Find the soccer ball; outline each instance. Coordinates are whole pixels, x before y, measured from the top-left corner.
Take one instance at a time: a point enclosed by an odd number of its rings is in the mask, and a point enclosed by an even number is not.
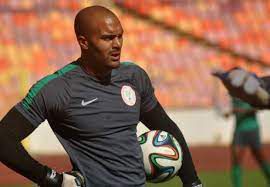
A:
[[[144,167],[147,181],[153,183],[157,183],[166,181],[174,177],[179,170],[182,164],[182,151],[180,146],[176,139],[170,134],[164,131],[157,130],[153,130],[145,133],[139,136],[138,139],[139,143],[140,143],[143,154]]]

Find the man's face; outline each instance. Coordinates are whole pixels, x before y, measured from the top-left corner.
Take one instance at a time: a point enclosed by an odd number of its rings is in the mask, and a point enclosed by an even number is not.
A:
[[[107,17],[100,21],[98,20],[93,24],[95,24],[93,28],[90,30],[93,30],[89,33],[87,38],[88,42],[88,48],[87,52],[89,57],[90,57],[91,62],[90,60],[90,64],[93,59],[94,63],[98,63],[94,65],[100,68],[98,69],[105,69],[103,70],[113,69],[119,67],[120,63],[120,59],[121,51],[123,40],[123,29],[119,20],[113,17]]]

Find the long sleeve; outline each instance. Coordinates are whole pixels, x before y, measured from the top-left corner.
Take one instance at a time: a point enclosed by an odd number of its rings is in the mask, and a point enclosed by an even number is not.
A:
[[[0,157],[0,161],[8,167],[32,181],[37,183],[41,182],[46,175],[46,167],[39,163],[31,157],[28,153],[24,148],[21,142],[24,138],[28,136],[30,133],[34,131],[34,128],[28,121],[16,108],[12,108],[7,114],[0,122],[0,150],[1,148]]]

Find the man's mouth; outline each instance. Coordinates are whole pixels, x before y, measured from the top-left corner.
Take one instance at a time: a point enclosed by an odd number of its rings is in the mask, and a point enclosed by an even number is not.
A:
[[[111,54],[112,60],[115,61],[116,61],[120,60],[120,54],[122,53],[118,52],[114,52],[112,53]]]

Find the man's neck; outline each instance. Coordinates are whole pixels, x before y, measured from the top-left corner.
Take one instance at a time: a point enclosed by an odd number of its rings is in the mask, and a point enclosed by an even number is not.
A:
[[[110,70],[101,70],[97,67],[94,64],[96,63],[91,63],[91,62],[85,59],[81,58],[79,60],[82,67],[86,73],[92,76],[93,76],[98,79],[101,80],[107,79],[107,76],[108,78],[111,74],[111,70],[112,72],[111,68]]]

